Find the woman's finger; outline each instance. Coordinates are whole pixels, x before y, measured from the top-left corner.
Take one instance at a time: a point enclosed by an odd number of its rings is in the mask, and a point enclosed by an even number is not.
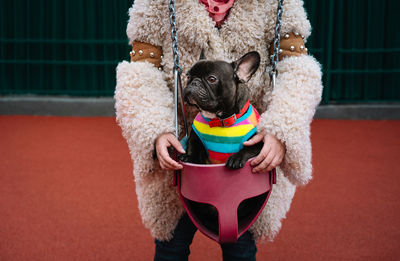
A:
[[[173,146],[177,151],[185,153],[180,143],[172,133],[164,133],[166,134],[161,134],[156,140],[156,151],[157,157],[159,161],[160,167],[163,169],[175,170],[183,168],[183,166],[171,158],[169,154],[168,147]]]
[[[162,152],[162,148],[158,148],[160,149],[157,149],[157,158],[162,169],[167,169],[168,166],[167,165],[165,162],[163,153]]]
[[[279,155],[277,155],[272,161],[270,165],[267,167],[266,171],[270,171],[275,168],[280,164]]]
[[[173,167],[168,161],[168,158],[170,158],[167,147],[167,144],[164,142],[160,141],[159,145],[158,143],[156,149],[159,162],[162,169],[169,169]]]
[[[264,137],[264,135],[263,134],[257,133],[257,134],[252,137],[252,138],[247,141],[242,144],[246,146],[251,146],[262,141]]]
[[[167,163],[162,155],[161,154],[158,158],[160,165],[162,169],[167,169],[171,166],[168,166],[168,163]]]
[[[174,166],[165,161],[163,161],[162,168],[166,170],[174,170]]]
[[[170,136],[172,137],[168,137],[168,140],[171,145],[179,152],[183,154],[184,152],[185,154],[185,151],[182,146],[178,139],[174,136]]]
[[[169,154],[167,149],[163,148],[161,149],[160,149],[161,159],[165,168],[169,169],[173,169],[174,170],[183,168],[183,166],[171,158]]]
[[[165,158],[165,162],[170,166],[170,168],[174,170],[181,169],[183,168],[183,166],[174,160],[170,157],[168,155],[168,158]]]
[[[251,161],[250,165],[253,166],[259,165],[268,155],[271,149],[270,145],[266,143],[264,143],[263,147],[258,155]]]
[[[159,163],[162,169],[164,170],[168,169],[169,166],[165,163],[165,161],[160,158],[159,159]]]
[[[261,172],[266,170],[271,163],[275,156],[276,156],[274,152],[273,154],[273,151],[270,151],[267,156],[268,157],[265,157],[263,161],[255,167],[253,168],[253,172]]]
[[[170,170],[174,170],[179,169],[179,164],[175,162],[175,164],[178,164],[176,165],[175,166],[172,159],[172,162],[168,161],[168,159],[161,158],[160,161],[160,165],[162,169]]]

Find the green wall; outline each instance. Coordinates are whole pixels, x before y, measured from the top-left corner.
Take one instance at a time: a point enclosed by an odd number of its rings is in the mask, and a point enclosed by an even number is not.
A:
[[[125,32],[128,16],[127,12],[133,0],[96,0],[13,0],[0,1],[0,95],[17,95],[22,94],[89,96],[112,96],[115,88],[115,67],[119,61],[129,59],[129,48]],[[313,33],[307,45],[311,53],[322,63],[324,74],[324,86],[323,103],[328,104],[339,103],[400,102],[400,38],[399,23],[395,13],[400,7],[398,0],[304,0],[313,28]]]
[[[399,86],[400,76],[400,35],[399,24],[397,15],[400,8],[400,1],[395,0],[304,0],[313,28],[313,33],[309,43],[312,52],[322,64],[324,72],[324,84],[323,103],[350,103],[383,102],[400,102],[400,90]]]

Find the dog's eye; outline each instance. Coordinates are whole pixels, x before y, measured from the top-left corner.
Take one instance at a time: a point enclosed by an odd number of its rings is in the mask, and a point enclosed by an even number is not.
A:
[[[217,78],[213,76],[208,76],[207,79],[207,81],[211,83],[215,83],[217,80]]]

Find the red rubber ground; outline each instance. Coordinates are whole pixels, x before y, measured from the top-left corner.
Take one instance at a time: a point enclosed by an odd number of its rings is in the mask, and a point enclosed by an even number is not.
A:
[[[154,246],[149,233],[142,225],[138,211],[130,158],[128,149],[114,118],[85,118],[18,116],[0,116],[0,260],[153,260]],[[308,185],[298,190],[281,232],[273,243],[259,245],[258,260],[400,260],[400,121],[350,121],[316,120],[312,125],[314,180]],[[197,232],[192,248],[191,260],[221,260],[219,246]]]

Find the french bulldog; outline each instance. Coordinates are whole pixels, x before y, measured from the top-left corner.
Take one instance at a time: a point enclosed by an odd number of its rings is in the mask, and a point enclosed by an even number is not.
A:
[[[208,162],[215,163],[211,158],[211,149],[207,147],[207,140],[209,137],[212,141],[210,146],[216,146],[221,149],[225,148],[224,140],[230,140],[226,145],[228,149],[232,149],[232,140],[236,139],[236,144],[240,149],[230,153],[229,158],[222,159],[224,155],[224,151],[215,152],[214,154],[219,160],[223,159],[226,167],[232,169],[242,168],[247,160],[259,154],[264,143],[258,143],[252,146],[244,146],[241,144],[255,134],[259,116],[257,111],[249,103],[249,90],[246,84],[251,78],[258,68],[260,63],[260,56],[258,52],[254,51],[246,54],[236,61],[230,63],[219,60],[207,60],[203,49],[199,59],[188,72],[188,81],[183,93],[185,102],[191,106],[196,106],[201,113],[197,115],[188,138],[186,154],[179,154],[178,159],[183,162],[188,162],[202,164]],[[244,118],[246,116],[252,118],[245,123],[253,122],[255,126],[250,133],[239,134],[247,139],[238,141],[236,133],[231,136],[229,133],[229,126],[237,126],[237,124],[244,124]],[[202,134],[203,127],[207,129],[210,133]],[[214,132],[223,131],[222,137]],[[219,143],[214,143],[216,138]]]

